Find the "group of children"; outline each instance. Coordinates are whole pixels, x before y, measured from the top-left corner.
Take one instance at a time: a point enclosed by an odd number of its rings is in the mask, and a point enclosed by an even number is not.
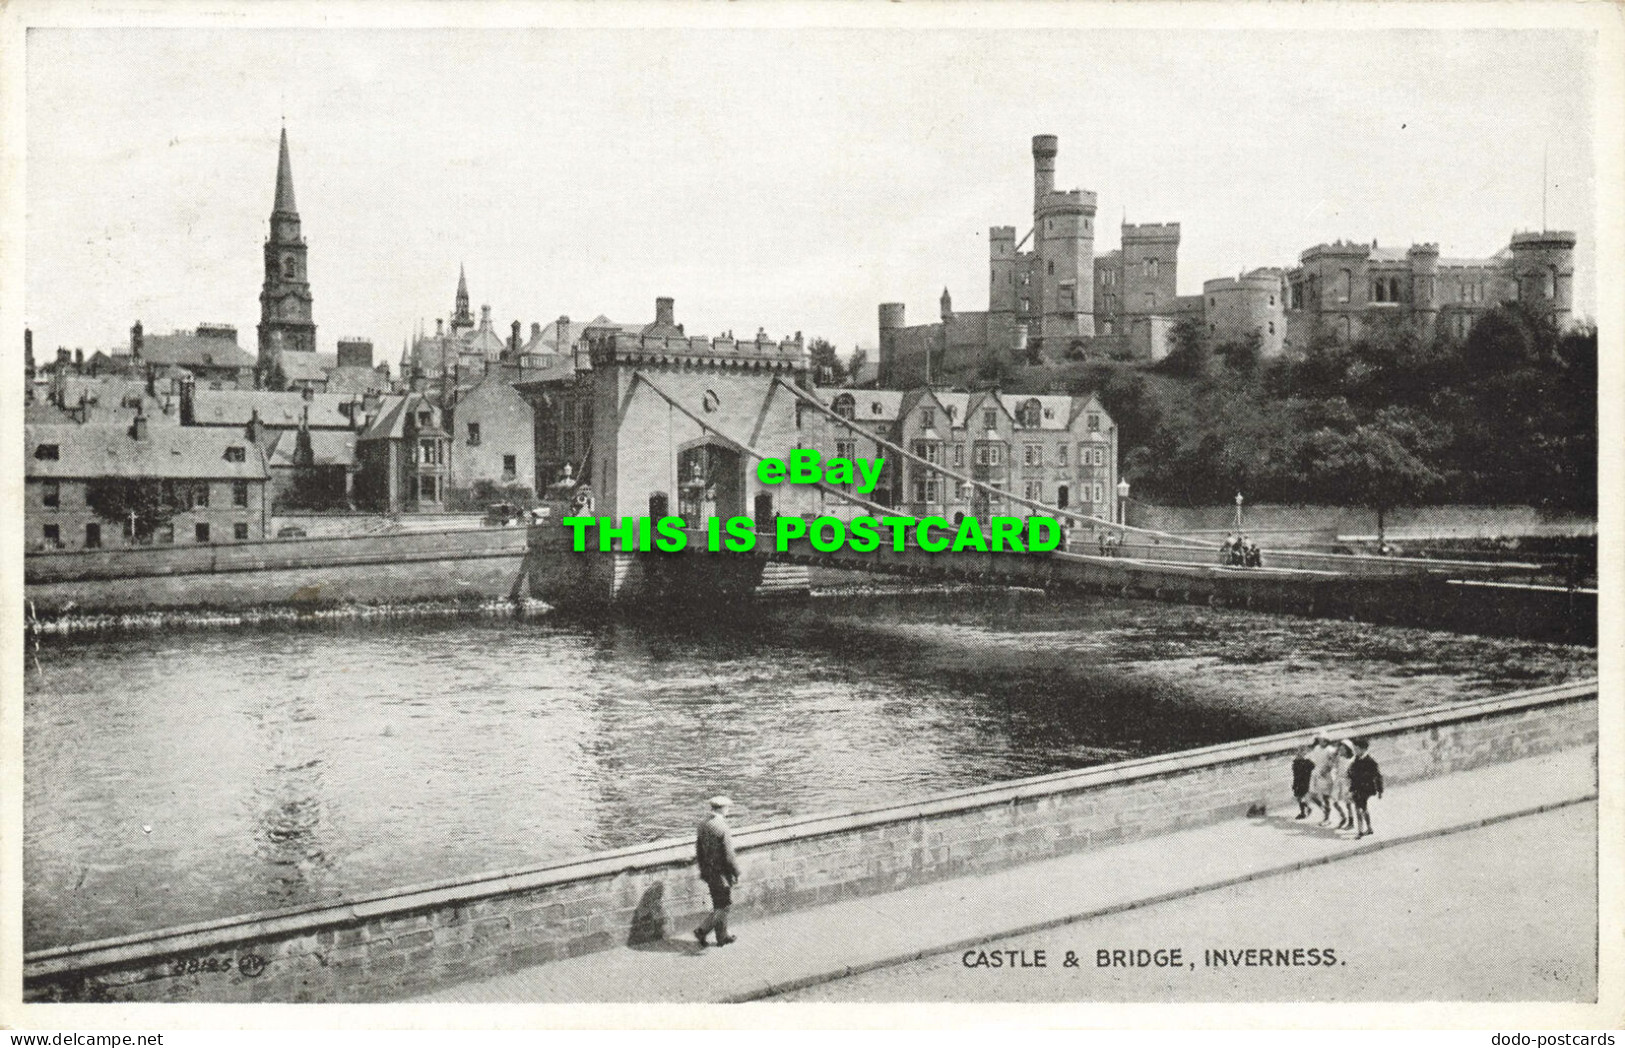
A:
[[[1379,766],[1369,752],[1368,742],[1364,738],[1334,742],[1323,733],[1318,733],[1312,742],[1301,750],[1292,763],[1294,793],[1299,809],[1298,820],[1308,818],[1316,805],[1323,812],[1322,825],[1328,825],[1334,809],[1339,817],[1336,830],[1355,829],[1357,840],[1373,832],[1368,807],[1369,798],[1383,796],[1383,780]]]
[[[1262,566],[1261,550],[1246,534],[1238,535],[1233,533],[1228,535],[1220,547],[1220,563],[1229,566],[1258,567]]]

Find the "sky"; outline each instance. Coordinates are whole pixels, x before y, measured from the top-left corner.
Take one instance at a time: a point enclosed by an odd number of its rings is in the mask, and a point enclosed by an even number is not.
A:
[[[988,226],[1031,226],[1031,136],[1059,135],[1056,185],[1099,194],[1097,253],[1117,247],[1119,222],[1180,222],[1179,293],[1199,293],[1202,281],[1264,265],[1291,266],[1306,247],[1341,238],[1400,246],[1436,240],[1445,255],[1490,256],[1517,230],[1542,228],[1543,157],[1547,226],[1578,232],[1576,314],[1594,312],[1593,36],[1577,30],[1488,30],[798,29],[33,29],[26,39],[26,316],[40,357],[57,347],[125,346],[135,319],[151,333],[229,322],[252,352],[280,128],[288,128],[321,351],[347,336],[369,337],[392,364],[411,331],[451,312],[459,264],[466,266],[474,307],[489,303],[498,331],[560,317],[650,321],[656,296],[670,295],[689,334],[770,332],[873,347],[879,302],[905,302],[910,323],[933,321],[944,286],[960,311],[986,309]]]

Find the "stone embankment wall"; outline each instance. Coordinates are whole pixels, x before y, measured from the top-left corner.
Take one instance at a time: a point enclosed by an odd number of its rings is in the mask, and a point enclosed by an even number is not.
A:
[[[548,866],[416,887],[345,901],[29,953],[23,962],[26,1000],[375,1001],[625,943],[685,932],[709,906],[686,839],[670,839]],[[1292,733],[1023,780],[852,814],[796,818],[736,831],[746,878],[735,897],[743,916],[813,906],[1109,845],[1288,805],[1288,760],[1305,735]],[[1596,742],[1598,685],[1592,681],[1336,726],[1335,734],[1369,737],[1390,785]]]
[[[1533,507],[1444,505],[1393,509],[1384,516],[1385,532],[1395,540],[1457,539],[1537,536],[1595,536],[1596,518],[1567,513],[1543,511]],[[1353,507],[1243,503],[1243,529],[1266,547],[1333,543],[1340,537],[1375,537],[1378,529],[1375,510]],[[1218,537],[1235,530],[1235,506],[1231,505],[1189,507],[1165,506],[1131,500],[1127,509],[1128,524],[1173,533],[1198,533]]]
[[[523,578],[528,535],[524,528],[483,528],[441,532],[418,532],[29,554],[25,559],[25,595],[42,618],[71,610],[78,614],[107,613],[186,608],[230,609],[277,604],[316,606],[349,603],[399,603],[420,600],[489,600],[511,596]]]

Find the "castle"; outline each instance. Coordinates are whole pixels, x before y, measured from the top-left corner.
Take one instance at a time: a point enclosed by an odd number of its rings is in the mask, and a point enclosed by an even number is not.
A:
[[[1034,195],[1032,228],[1018,242],[1016,226],[990,227],[989,304],[986,312],[954,312],[949,291],[944,289],[939,323],[907,326],[902,303],[880,305],[879,383],[883,387],[900,388],[940,381],[943,377],[972,371],[991,358],[1019,361],[1038,356],[1055,358],[1103,353],[1150,358],[1160,356],[1177,309],[1176,289],[1179,223],[1121,225],[1121,247],[1096,259],[1094,249],[1097,196],[1093,191],[1054,189],[1058,138],[1052,134],[1033,137]]]
[[[1477,316],[1501,303],[1516,301],[1552,315],[1562,325],[1571,319],[1574,232],[1514,233],[1509,246],[1490,258],[1441,258],[1437,244],[1419,244],[1402,251],[1343,241],[1308,248],[1293,269],[1266,267],[1205,281],[1200,296],[1176,293],[1180,223],[1122,224],[1120,248],[1094,257],[1096,194],[1085,190],[1055,191],[1056,135],[1035,135],[1033,227],[1019,242],[1011,225],[990,228],[989,298],[986,312],[955,312],[948,289],[942,292],[938,322],[908,326],[901,302],[879,305],[879,387],[890,388],[948,384],[972,377],[990,364],[1104,357],[1154,362],[1166,355],[1173,326],[1182,318],[1198,324],[1216,343],[1257,337],[1263,358],[1306,347],[1316,336],[1353,340],[1396,317],[1425,334],[1465,338]]]

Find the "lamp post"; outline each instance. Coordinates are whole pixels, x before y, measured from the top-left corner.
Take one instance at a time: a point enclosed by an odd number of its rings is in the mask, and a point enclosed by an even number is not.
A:
[[[1236,513],[1236,528],[1239,533],[1243,526],[1242,519],[1243,495],[1238,491],[1235,497]]]
[[[1118,524],[1126,526],[1126,505],[1130,490],[1130,483],[1125,479],[1121,479],[1117,485],[1118,505]]]

